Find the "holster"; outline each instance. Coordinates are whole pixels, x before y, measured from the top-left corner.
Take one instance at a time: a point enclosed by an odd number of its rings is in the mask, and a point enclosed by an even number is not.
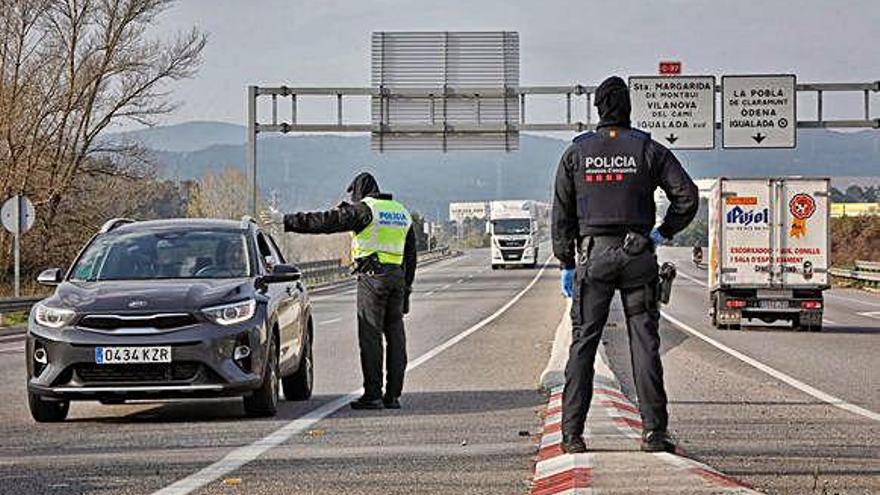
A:
[[[673,282],[677,274],[676,268],[674,264],[670,262],[664,262],[661,266],[659,270],[657,298],[658,301],[664,304],[668,304],[671,298],[671,294]]]
[[[355,259],[353,264],[352,275],[373,275],[381,270],[381,266],[379,262],[378,255],[373,254],[369,256]]]

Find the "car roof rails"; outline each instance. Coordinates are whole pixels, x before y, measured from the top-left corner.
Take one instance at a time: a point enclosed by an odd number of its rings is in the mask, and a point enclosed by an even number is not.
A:
[[[245,215],[241,217],[241,227],[243,230],[247,230],[249,226],[249,225],[253,224],[255,227],[258,225],[257,221],[251,216],[249,215]]]
[[[134,219],[126,218],[114,218],[104,223],[100,229],[99,233],[106,233],[111,231],[117,227],[125,224],[134,223],[135,221]]]

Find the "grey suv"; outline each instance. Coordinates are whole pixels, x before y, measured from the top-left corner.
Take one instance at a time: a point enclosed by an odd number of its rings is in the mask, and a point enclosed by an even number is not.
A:
[[[62,421],[67,415],[70,400],[97,400],[103,403],[120,403],[126,400],[242,396],[246,413],[256,416],[275,415],[279,398],[279,380],[287,400],[305,400],[311,396],[313,384],[313,327],[310,304],[298,267],[288,264],[270,235],[249,218],[240,221],[183,219],[137,222],[121,218],[107,222],[83,249],[66,274],[59,269],[46,270],[37,278],[40,283],[57,286],[53,295],[37,304],[30,313],[26,342],[27,386],[30,410],[35,421]]]

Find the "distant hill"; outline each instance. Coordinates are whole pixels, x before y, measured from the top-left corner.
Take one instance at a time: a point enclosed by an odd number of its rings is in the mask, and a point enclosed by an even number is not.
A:
[[[197,121],[173,125],[153,127],[140,130],[111,134],[110,138],[121,138],[135,141],[150,149],[175,152],[188,152],[200,150],[213,145],[223,144],[232,145],[243,145],[246,141],[246,130],[244,126],[220,122]]]
[[[420,152],[376,154],[370,151],[369,136],[314,135],[310,136],[271,136],[260,139],[258,150],[261,189],[265,192],[275,190],[286,208],[315,208],[329,206],[342,198],[345,185],[358,170],[370,170],[376,173],[382,185],[416,209],[428,215],[445,217],[448,201],[487,200],[502,198],[548,198],[556,165],[569,141],[534,135],[522,135],[519,151],[511,153],[479,152],[436,153]],[[711,151],[684,151],[676,153],[691,175],[697,178],[724,176],[804,175],[864,177],[880,175],[880,131],[867,131],[843,133],[819,129],[799,131],[798,148],[793,150],[723,150],[719,147]],[[228,166],[245,167],[244,126],[210,122],[195,122],[132,132],[146,145],[156,150],[156,158],[165,176],[183,179],[193,178]]]

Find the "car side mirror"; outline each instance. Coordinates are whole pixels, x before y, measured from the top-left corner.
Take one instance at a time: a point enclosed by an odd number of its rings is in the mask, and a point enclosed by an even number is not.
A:
[[[267,284],[287,282],[292,282],[300,280],[302,276],[300,269],[297,266],[289,264],[276,264],[273,269],[272,272],[262,277],[263,282]]]
[[[63,275],[61,269],[57,268],[53,268],[42,271],[37,278],[37,282],[42,285],[51,286],[56,286],[60,284],[62,280]]]

